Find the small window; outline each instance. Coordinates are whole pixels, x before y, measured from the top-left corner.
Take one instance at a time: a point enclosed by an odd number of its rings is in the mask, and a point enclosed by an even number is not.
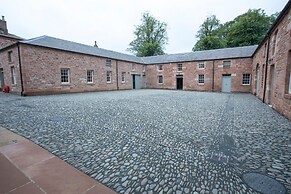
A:
[[[69,69],[61,69],[61,82],[64,83],[69,83],[69,79],[70,81],[69,76],[70,76],[69,73]]]
[[[143,72],[147,71],[146,70],[146,65],[143,65]]]
[[[158,71],[162,71],[163,69],[163,65],[158,65]]]
[[[163,76],[158,76],[158,83],[161,84],[163,83]]]
[[[132,71],[135,71],[136,67],[136,64],[134,62],[132,65]]]
[[[9,62],[13,62],[12,51],[9,51],[8,54],[8,60]]]
[[[199,63],[198,66],[199,69],[204,69],[205,68],[204,63]]]
[[[265,43],[264,46],[263,57],[265,58],[266,57],[267,49],[267,43]]]
[[[123,83],[125,83],[125,80],[126,72],[122,72],[121,77],[122,84]]]
[[[200,75],[198,75],[198,83],[200,84],[204,84],[204,74]]]
[[[243,74],[242,84],[245,85],[250,85],[250,74]]]
[[[229,68],[231,65],[231,61],[223,61],[223,67],[225,68]]]
[[[106,79],[107,83],[111,83],[111,78],[112,72],[111,71],[107,71],[107,75],[106,73],[107,78]]]
[[[177,70],[178,72],[182,72],[182,64],[177,64]]]
[[[92,70],[87,70],[87,83],[93,83],[93,77],[94,71]]]
[[[106,59],[106,65],[107,67],[111,67],[111,60],[110,59]]]
[[[16,85],[16,76],[15,67],[11,67],[11,75],[12,81],[12,85]]]

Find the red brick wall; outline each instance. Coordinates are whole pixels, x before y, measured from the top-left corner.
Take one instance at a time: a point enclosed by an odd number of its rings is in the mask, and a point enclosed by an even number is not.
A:
[[[269,56],[267,64],[267,74],[266,89],[265,102],[272,105],[273,108],[291,120],[291,94],[288,94],[289,73],[291,66],[290,55],[288,60],[288,53],[291,52],[291,20],[290,22],[291,14],[290,9],[288,12],[274,29],[272,32],[270,37]],[[259,64],[261,69],[263,64],[266,64],[266,54],[264,58],[264,45],[268,42],[268,38],[262,45],[263,45],[255,54],[253,60],[253,75],[256,71],[257,64]],[[274,65],[274,79],[273,90],[271,84],[271,65]],[[263,100],[263,88],[261,85],[259,94],[259,98]],[[277,34],[275,49],[275,53],[273,53],[274,41],[276,30]],[[257,88],[252,87],[252,93],[254,94]],[[256,76],[253,80],[253,84],[256,80]]]
[[[111,59],[111,67],[106,67],[106,58],[99,57],[69,52],[46,48],[27,45],[21,45],[22,61],[24,86],[25,94],[28,95],[77,92],[99,91],[106,90],[117,90],[116,61]],[[118,61],[119,79],[119,89],[129,89],[132,87],[132,83],[128,80],[125,84],[121,84],[121,73],[123,69],[130,70],[132,63],[128,62]],[[61,83],[61,78],[60,69],[63,68],[70,68],[70,84],[65,84]],[[87,83],[87,70],[94,70],[93,83]],[[107,83],[106,76],[107,70],[112,72],[111,83]],[[137,69],[135,72],[141,74],[142,66],[137,64]]]
[[[0,35],[0,49],[8,46],[16,42],[18,42],[18,40],[9,38],[8,37],[4,37]]]
[[[240,59],[228,59],[232,62],[230,68],[225,69],[222,65],[224,60],[205,61],[201,61],[185,62],[181,63],[183,66],[182,72],[177,72],[177,63],[171,63],[163,64],[163,71],[158,71],[158,64],[154,65],[147,65],[147,88],[155,88],[172,89],[176,89],[176,75],[183,75],[183,90],[208,91],[212,91],[213,83],[213,64],[214,66],[214,91],[221,92],[221,82],[223,74],[232,74],[232,85],[231,92],[251,92],[251,85],[242,85],[242,78],[243,74],[251,74],[252,64],[252,58],[244,58]],[[204,74],[204,78],[205,84],[198,84],[198,74]],[[163,74],[164,84],[158,84],[158,76]],[[204,69],[199,69],[198,66],[199,63],[204,63]]]
[[[19,94],[21,93],[20,68],[19,64],[18,51],[17,46],[15,46],[13,47],[8,49],[4,49],[1,53],[0,51],[0,69],[3,69],[4,77],[4,83],[9,86],[11,92],[14,93]],[[11,67],[14,67],[15,69],[16,80],[16,84],[12,85]],[[13,61],[9,62],[8,57],[8,52],[12,52],[11,56]]]

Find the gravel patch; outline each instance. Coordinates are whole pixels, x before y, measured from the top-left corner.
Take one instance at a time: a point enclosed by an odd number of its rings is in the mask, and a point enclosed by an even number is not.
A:
[[[133,90],[129,91],[120,91],[74,94],[27,97],[0,94],[0,125],[5,127],[31,140],[80,170],[119,193],[246,193],[258,193],[244,182],[243,175],[252,172],[262,174],[281,183],[286,189],[287,193],[291,193],[291,122],[250,94],[230,94],[163,90]]]

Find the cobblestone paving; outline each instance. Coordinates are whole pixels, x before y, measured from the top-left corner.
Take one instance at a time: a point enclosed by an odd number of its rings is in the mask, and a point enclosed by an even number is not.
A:
[[[277,113],[250,94],[230,94],[158,90],[141,90],[137,91],[121,91],[30,97],[8,96],[0,95],[0,125],[8,128],[30,139],[72,165],[119,193],[195,193],[258,193],[244,182],[243,175],[249,172],[255,172],[263,174],[278,181],[284,185],[287,193],[291,193],[291,122]]]

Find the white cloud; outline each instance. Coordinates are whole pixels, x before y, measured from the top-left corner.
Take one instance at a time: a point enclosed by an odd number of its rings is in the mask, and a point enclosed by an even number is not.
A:
[[[176,1],[162,0],[149,0],[145,1],[137,0],[101,0],[97,1],[93,0],[50,0],[46,1],[32,0],[17,0],[7,1],[1,0],[0,15],[4,15],[8,23],[8,28],[9,32],[25,38],[31,38],[43,35],[47,35],[90,45],[94,45],[95,39],[100,47],[121,52],[126,52],[128,45],[133,39],[134,26],[139,24],[143,12],[148,11],[159,20],[168,23],[168,29],[169,43],[166,47],[166,53],[190,52],[196,40],[195,36],[200,26],[207,16],[214,14],[223,22],[228,21],[245,12],[249,9],[260,8],[264,9],[268,15],[282,10],[288,0],[255,0],[239,0],[235,1],[231,0],[205,0],[201,1],[185,0]]]

